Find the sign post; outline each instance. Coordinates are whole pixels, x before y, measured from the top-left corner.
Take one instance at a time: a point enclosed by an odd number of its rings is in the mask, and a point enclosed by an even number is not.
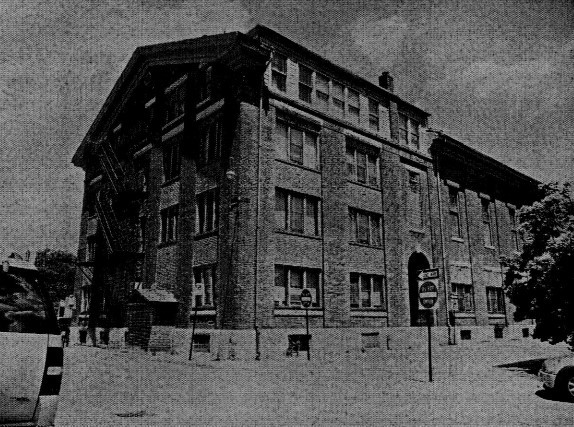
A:
[[[429,382],[433,382],[432,351],[432,336],[431,329],[433,317],[431,312],[436,309],[438,298],[438,282],[439,272],[437,268],[420,271],[417,277],[419,290],[418,294],[419,298],[419,310],[427,310],[428,344],[428,355],[429,377]]]
[[[303,289],[300,295],[301,304],[305,308],[306,318],[306,325],[307,347],[307,359],[310,360],[310,343],[309,328],[308,309],[311,304],[312,300],[312,295],[308,289]]]
[[[203,295],[204,289],[202,283],[194,283],[192,293],[193,302],[195,306],[192,325],[192,330],[190,347],[189,356],[189,360],[192,360],[193,347],[195,334],[196,323],[198,307],[200,305],[196,299],[196,295]]]

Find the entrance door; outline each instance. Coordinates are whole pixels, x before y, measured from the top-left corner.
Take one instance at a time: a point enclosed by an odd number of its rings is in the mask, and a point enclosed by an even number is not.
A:
[[[418,273],[422,270],[430,268],[430,265],[425,255],[419,252],[415,252],[409,257],[408,268],[409,290],[410,310],[411,326],[419,326],[426,325],[425,313],[418,310],[418,283],[417,279]]]

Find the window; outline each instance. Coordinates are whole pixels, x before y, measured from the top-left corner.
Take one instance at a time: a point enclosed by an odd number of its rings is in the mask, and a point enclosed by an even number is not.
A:
[[[165,243],[174,242],[177,240],[178,226],[178,221],[179,209],[177,205],[161,210],[161,230],[160,243]]]
[[[274,297],[275,307],[301,307],[300,298],[301,290],[308,289],[312,296],[312,300],[311,307],[321,307],[320,278],[321,271],[317,269],[279,265],[275,265],[275,288]]]
[[[208,99],[212,97],[212,87],[213,83],[212,76],[212,68],[213,67],[209,66],[199,72],[198,80],[198,103]]]
[[[376,100],[370,99],[369,100],[369,126],[370,130],[377,132],[379,131],[379,105]]]
[[[408,180],[407,203],[407,214],[410,227],[418,230],[423,227],[422,200],[421,191],[422,191],[421,180],[421,174],[414,171],[408,170]]]
[[[149,172],[149,159],[145,159],[140,161],[135,162],[136,164],[136,171],[137,189],[142,192],[148,192]]]
[[[403,145],[408,145],[408,117],[403,114],[399,113],[399,142],[405,144]]]
[[[511,248],[514,250],[520,250],[519,243],[517,226],[516,221],[516,212],[514,208],[510,207],[508,209],[510,222],[511,242]]]
[[[216,265],[210,265],[208,266],[197,267],[193,269],[194,279],[194,285],[192,303],[192,307],[212,307],[215,305],[214,300],[214,292],[216,280]]]
[[[312,81],[312,70],[302,65],[299,65],[299,98],[306,102],[311,103],[313,86]]]
[[[274,87],[283,92],[287,91],[286,90],[287,68],[287,59],[284,55],[274,52],[272,59],[272,83]]]
[[[178,178],[180,171],[180,157],[179,142],[175,142],[165,146],[163,150],[163,160],[164,182],[170,181]]]
[[[184,114],[185,96],[185,85],[180,83],[179,85],[172,89],[168,89],[166,92],[165,97],[164,125],[170,122]]]
[[[491,204],[489,200],[485,199],[481,199],[482,212],[483,232],[484,245],[487,247],[493,247],[493,240],[491,218]]]
[[[414,120],[410,119],[410,146],[416,150],[419,150],[420,147],[419,142],[419,123]]]
[[[316,99],[317,103],[324,109],[328,109],[329,103],[329,79],[322,75],[317,73],[315,81]]]
[[[276,189],[276,200],[275,213],[276,225],[278,229],[297,233],[317,236],[320,234],[319,221],[319,199],[309,196],[280,189]]]
[[[193,337],[193,350],[200,353],[209,353],[210,351],[210,335],[208,334],[194,334]]]
[[[405,114],[399,113],[399,142],[405,145],[417,150],[420,148],[419,139],[420,125],[417,121],[406,116]]]
[[[347,158],[347,169],[348,179],[354,181],[372,186],[379,187],[379,166],[377,149],[365,146],[361,144],[353,142],[347,144],[346,156]]]
[[[91,262],[95,261],[96,253],[96,237],[94,236],[89,236],[87,239],[87,257],[86,261]]]
[[[451,237],[458,238],[463,238],[462,230],[459,207],[460,209],[459,189],[454,187],[448,187],[449,195],[449,213],[450,229]]]
[[[360,102],[359,93],[349,88],[347,93],[348,107],[348,119],[355,123],[359,123],[360,109]]]
[[[505,310],[504,309],[504,294],[502,288],[488,287],[486,288],[487,298],[487,307],[488,313],[497,314],[504,314]]]
[[[452,290],[457,296],[458,307],[457,308],[459,312],[474,312],[474,306],[473,289],[472,285],[456,284],[452,283]]]
[[[218,190],[216,189],[204,192],[196,196],[196,234],[203,234],[215,231],[217,230],[218,226],[219,205]]]
[[[342,84],[332,81],[332,90],[333,106],[335,114],[340,117],[344,117],[345,106],[344,97],[344,87]]]
[[[382,242],[381,231],[381,215],[357,210],[353,209],[349,209],[349,213],[351,236],[352,241],[373,246],[381,246]]]
[[[383,309],[384,300],[383,285],[383,276],[355,273],[350,273],[350,303],[351,309],[358,309],[362,308],[375,309]]]
[[[314,169],[319,169],[319,155],[318,138],[315,132],[301,128],[299,128],[278,119],[275,131],[278,143],[278,150],[280,158]]]
[[[201,124],[199,132],[200,136],[200,164],[205,165],[220,159],[223,131],[223,126],[220,118],[215,118],[217,119],[207,120]]]

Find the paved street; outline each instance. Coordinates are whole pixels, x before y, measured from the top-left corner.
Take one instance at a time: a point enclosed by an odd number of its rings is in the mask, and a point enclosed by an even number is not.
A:
[[[574,404],[554,400],[543,391],[540,383],[534,375],[543,357],[567,353],[565,346],[552,346],[529,339],[518,341],[493,342],[434,347],[434,382],[428,383],[426,348],[391,350],[383,349],[344,355],[325,361],[306,360],[305,354],[278,361],[212,361],[202,354],[189,363],[184,355],[151,354],[138,350],[112,350],[74,346],[66,351],[66,371],[57,423],[61,426],[98,425],[124,425],[137,426],[160,425],[493,425],[574,425]]]

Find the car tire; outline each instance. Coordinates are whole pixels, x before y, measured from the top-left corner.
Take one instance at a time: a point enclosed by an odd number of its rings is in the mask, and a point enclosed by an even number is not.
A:
[[[560,395],[567,401],[574,402],[574,368],[567,368],[559,373],[557,381],[557,389]]]

